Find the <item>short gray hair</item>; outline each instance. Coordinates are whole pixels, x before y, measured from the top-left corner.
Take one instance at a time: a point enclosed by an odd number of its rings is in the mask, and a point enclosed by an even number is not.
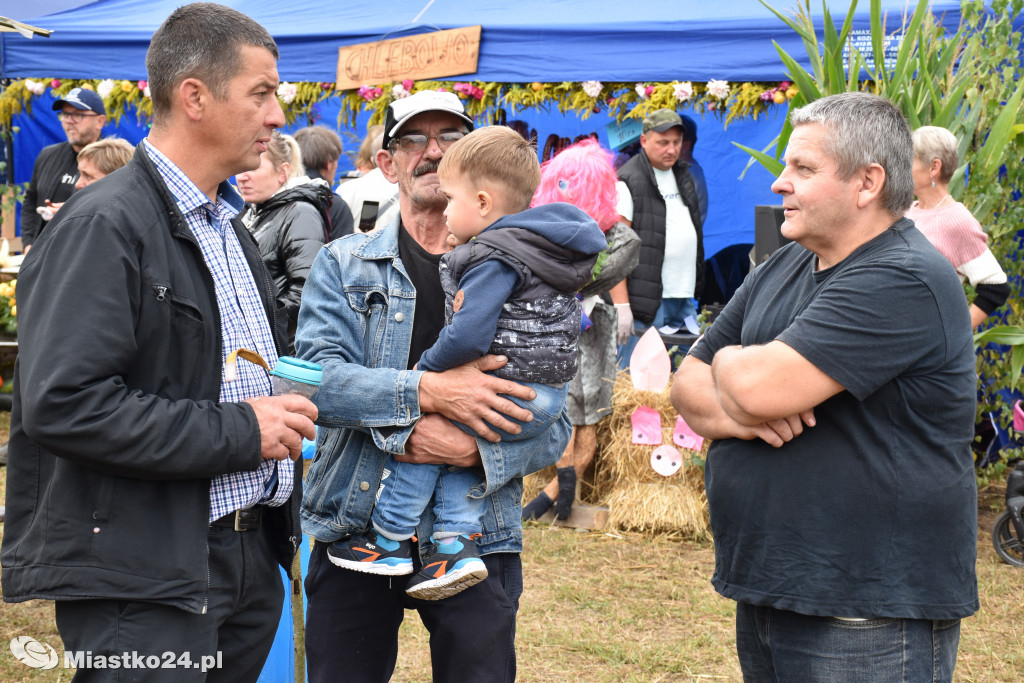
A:
[[[342,143],[337,133],[323,126],[309,126],[295,131],[294,138],[300,148],[303,162],[306,167],[318,171],[324,170],[333,162],[337,162],[343,151]]]
[[[849,92],[821,98],[793,111],[789,117],[793,128],[816,122],[828,131],[824,152],[837,163],[837,174],[840,179],[847,180],[860,170],[876,162],[885,170],[885,180],[880,197],[883,207],[894,217],[902,216],[913,202],[914,186],[912,174],[913,144],[911,133],[905,118],[897,107],[887,99],[867,93]]]
[[[948,183],[956,169],[958,165],[958,141],[954,134],[944,128],[935,126],[922,126],[914,131],[912,136],[915,156],[925,167],[930,166],[933,160],[938,159],[941,164],[939,178],[941,182]]]
[[[241,71],[241,47],[249,46],[266,48],[277,59],[279,55],[275,41],[263,27],[251,18],[231,8],[212,3],[193,3],[177,8],[162,24],[153,35],[146,57],[146,64],[153,108],[153,122],[158,125],[171,109],[174,89],[189,77],[202,81],[218,99],[226,98],[229,81]]]

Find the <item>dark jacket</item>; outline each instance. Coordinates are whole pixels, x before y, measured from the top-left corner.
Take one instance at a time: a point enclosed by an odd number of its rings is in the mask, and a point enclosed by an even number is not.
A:
[[[618,176],[627,186],[631,194],[634,207],[632,227],[641,239],[639,264],[627,281],[630,306],[635,319],[645,324],[651,325],[662,300],[662,272],[665,244],[665,225],[666,209],[665,202],[658,189],[654,170],[645,153],[641,151],[619,169]],[[695,267],[696,271],[694,298],[699,298],[703,288],[704,252],[702,227],[697,192],[686,162],[680,160],[672,168],[683,203],[688,208],[696,233],[697,250]]]
[[[329,210],[329,219],[328,242],[354,232],[354,220],[351,210],[345,201],[336,193],[332,192]],[[306,168],[306,174],[311,180],[322,179],[330,185],[330,180],[325,178],[316,170]]]
[[[209,589],[208,537],[210,478],[223,473],[255,470],[261,462],[260,431],[253,408],[245,403],[219,403],[222,356],[220,321],[213,281],[197,241],[142,146],[128,165],[72,196],[22,264],[18,288],[20,353],[15,367],[2,562],[4,599],[124,599],[159,602],[199,614],[205,611]],[[276,559],[288,570],[298,543],[299,476],[291,502],[264,515],[274,534]],[[280,348],[282,327],[273,321],[274,296],[256,244],[238,220],[233,223]]]
[[[327,214],[331,194],[329,186],[322,182],[302,184],[279,192],[247,214],[245,220],[257,242],[265,264],[277,292],[277,304],[287,317],[287,329],[290,348],[293,342],[301,299],[302,290],[315,257],[327,240],[327,228],[329,221]]]
[[[553,203],[503,217],[472,240],[442,257],[440,270],[441,282],[446,294],[446,327],[438,341],[466,347],[470,331],[459,334],[452,331],[453,303],[457,290],[464,289],[465,311],[470,314],[480,296],[465,288],[464,277],[472,270],[488,260],[498,260],[510,267],[518,276],[516,287],[508,296],[488,308],[500,310],[495,328],[480,329],[484,343],[472,350],[462,362],[481,356],[483,348],[493,354],[507,355],[509,362],[493,374],[512,380],[551,383],[569,382],[577,373],[580,326],[580,306],[575,294],[590,280],[598,254],[607,248],[607,242],[594,220],[575,206],[564,203]],[[429,369],[434,348],[421,357],[421,369]]]
[[[21,221],[21,238],[23,246],[29,246],[37,239],[47,224],[36,211],[37,207],[45,205],[45,200],[49,199],[53,203],[60,203],[66,201],[74,191],[78,176],[77,154],[67,141],[44,147],[40,152],[36,159],[31,180],[22,202]]]

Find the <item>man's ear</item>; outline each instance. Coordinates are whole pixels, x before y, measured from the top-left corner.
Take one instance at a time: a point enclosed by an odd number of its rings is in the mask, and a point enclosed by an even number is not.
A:
[[[861,171],[861,182],[858,191],[858,195],[857,202],[858,208],[863,208],[872,203],[875,199],[881,195],[886,179],[886,173],[882,166],[876,163],[872,163]]]
[[[187,78],[180,83],[177,89],[177,95],[182,105],[183,110],[188,119],[193,121],[197,121],[201,120],[205,108],[206,100],[210,95],[208,90],[202,82],[194,78]]]
[[[394,159],[390,151],[382,149],[377,152],[376,159],[377,165],[387,180],[392,183],[398,183],[398,178],[395,167]]]
[[[486,190],[479,190],[476,195],[480,216],[486,218],[490,212],[495,208],[494,200],[491,194]]]

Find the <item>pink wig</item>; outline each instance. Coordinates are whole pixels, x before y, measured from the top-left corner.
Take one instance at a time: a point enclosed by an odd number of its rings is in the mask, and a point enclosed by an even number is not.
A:
[[[557,202],[567,202],[575,205],[594,219],[602,231],[607,231],[618,221],[616,184],[617,177],[612,165],[612,154],[601,147],[596,140],[586,139],[567,148],[542,165],[541,181],[535,194],[531,206],[537,206]]]

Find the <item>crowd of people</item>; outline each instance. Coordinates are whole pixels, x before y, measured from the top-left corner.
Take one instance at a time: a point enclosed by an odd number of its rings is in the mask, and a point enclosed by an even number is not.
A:
[[[343,145],[335,132],[317,125],[283,135],[276,44],[263,27],[237,10],[206,2],[177,8],[153,35],[146,59],[153,104],[152,130],[137,147],[101,134],[107,117],[98,94],[78,87],[54,104],[68,139],[40,153],[22,211],[24,259],[18,289],[20,354],[15,369],[2,560],[4,600],[53,599],[64,649],[101,655],[187,653],[224,662],[206,680],[257,680],[276,634],[284,591],[279,567],[289,573],[302,538],[313,539],[305,590],[309,680],[389,681],[396,665],[399,625],[415,609],[428,629],[434,680],[514,681],[516,619],[523,586],[523,520],[570,516],[578,483],[597,452],[596,424],[611,411],[613,378],[646,328],[685,328],[698,311],[704,264],[702,230],[709,208],[693,120],[663,108],[645,115],[637,155],[616,168],[612,153],[588,137],[540,164],[535,143],[510,127],[477,125],[453,92],[423,90],[389,104],[383,125],[367,131],[354,177],[332,190]],[[976,494],[971,453],[976,383],[970,331],[1006,301],[1011,289],[976,219],[947,189],[958,162],[956,137],[940,127],[911,131],[896,106],[875,95],[850,93],[822,98],[790,113],[793,131],[774,191],[782,197],[788,243],[751,274],[684,359],[671,387],[672,402],[693,430],[712,440],[704,474],[717,562],[711,583],[736,605],[737,652],[745,680],[952,680],[962,619],[976,611]],[[247,362],[228,373],[229,357],[242,348],[258,354],[271,368],[284,355],[318,366],[323,378],[314,398],[273,394],[265,369]],[[524,506],[522,478],[553,464],[557,475]],[[304,474],[301,442],[316,438],[317,454]],[[978,293],[968,307],[961,282],[967,279]]]

